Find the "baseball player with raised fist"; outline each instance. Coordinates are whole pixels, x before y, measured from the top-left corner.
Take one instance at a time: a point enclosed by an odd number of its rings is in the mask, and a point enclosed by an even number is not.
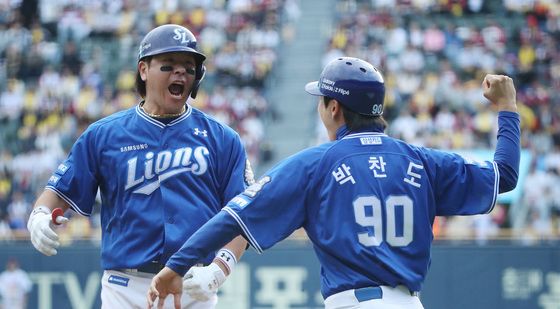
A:
[[[243,235],[259,253],[287,237],[300,226],[305,229],[321,264],[322,290],[326,308],[353,308],[414,309],[423,307],[418,296],[430,264],[430,250],[433,237],[432,226],[435,216],[487,214],[494,206],[498,193],[512,190],[517,184],[520,153],[520,125],[516,107],[516,93],[511,77],[487,74],[482,84],[484,96],[499,107],[497,144],[493,161],[475,162],[455,154],[411,145],[383,134],[386,124],[382,117],[385,89],[382,74],[370,64],[357,58],[341,57],[329,63],[324,69],[319,80],[305,85],[306,92],[319,97],[317,109],[331,142],[299,152],[275,166],[254,184],[233,199],[183,245],[181,249],[168,260],[165,268],[153,278],[147,299],[149,305],[171,294],[177,301],[181,292],[182,276],[203,256],[215,250],[238,235]]]
[[[70,209],[82,215],[90,216],[98,190],[101,196],[101,224],[102,228],[101,259],[103,271],[101,296],[102,308],[145,308],[145,292],[154,275],[162,269],[169,258],[203,224],[222,209],[226,203],[253,182],[251,169],[243,146],[237,133],[187,103],[188,96],[195,98],[205,72],[205,56],[197,50],[197,40],[189,30],[181,26],[169,24],[160,26],[147,33],[139,47],[136,87],[143,100],[136,107],[113,114],[90,125],[74,144],[67,159],[60,164],[49,180],[45,190],[38,198],[28,221],[32,244],[45,255],[55,255],[59,246],[55,225],[67,222],[67,218],[56,213]],[[217,301],[216,290],[224,281],[245,249],[247,242],[239,236],[220,249],[200,257],[196,264],[185,277],[185,292],[181,300],[182,308],[214,308]],[[162,305],[171,309],[173,303]]]

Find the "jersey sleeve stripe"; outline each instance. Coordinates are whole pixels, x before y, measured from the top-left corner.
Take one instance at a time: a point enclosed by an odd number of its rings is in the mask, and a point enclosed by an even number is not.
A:
[[[499,190],[499,178],[500,180],[499,170],[496,162],[493,161],[492,164],[493,164],[494,174],[494,186],[493,199],[489,209],[486,213],[488,214],[489,213],[493,210],[497,201],[497,198]]]
[[[45,189],[53,191],[56,194],[67,203],[69,204],[71,209],[84,216],[88,217],[91,215],[90,214],[83,212],[71,199],[66,196],[61,192],[59,190],[52,186],[46,186]]]
[[[257,253],[261,254],[263,251],[262,249],[247,227],[238,215],[237,213],[227,206],[221,209],[225,211],[229,214],[234,218],[245,234],[246,235],[249,242],[257,252]]]

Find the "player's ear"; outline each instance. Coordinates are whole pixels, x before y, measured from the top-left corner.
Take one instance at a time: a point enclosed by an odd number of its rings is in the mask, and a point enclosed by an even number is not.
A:
[[[332,118],[335,119],[336,119],[342,116],[342,110],[340,102],[339,103],[336,99],[332,99],[329,103],[328,108]]]
[[[147,62],[143,61],[139,61],[138,64],[138,71],[140,76],[142,80],[143,81],[145,82],[147,78],[148,64]]]

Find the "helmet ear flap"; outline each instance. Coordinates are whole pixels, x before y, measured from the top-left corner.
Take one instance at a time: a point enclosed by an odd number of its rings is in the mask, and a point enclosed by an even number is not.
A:
[[[206,68],[204,65],[200,65],[198,69],[197,67],[196,73],[196,77],[190,94],[191,98],[195,99],[200,85],[205,76]]]

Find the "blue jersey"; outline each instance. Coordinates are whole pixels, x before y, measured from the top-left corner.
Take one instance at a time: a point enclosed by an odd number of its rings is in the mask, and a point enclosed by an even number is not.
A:
[[[90,216],[99,187],[101,198],[101,222],[102,230],[101,257],[103,269],[135,268],[150,261],[165,262],[182,244],[189,236],[219,211],[233,197],[244,190],[251,181],[252,172],[238,133],[188,105],[186,113],[166,124],[150,117],[137,106],[102,119],[90,125],[75,143],[67,159],[61,163],[46,186],[67,202],[74,211],[86,216]],[[211,255],[202,260],[206,263],[212,259]]]
[[[410,145],[381,133],[367,132],[347,134],[341,129],[338,140],[300,152],[278,165],[224,208],[239,224],[251,245],[259,252],[274,245],[302,226],[307,232],[322,266],[322,293],[325,298],[340,291],[369,286],[390,285],[405,285],[412,291],[419,291],[430,264],[430,248],[433,237],[432,224],[436,215],[463,215],[488,213],[494,206],[498,192],[498,170],[494,162],[472,162],[458,155]]]

